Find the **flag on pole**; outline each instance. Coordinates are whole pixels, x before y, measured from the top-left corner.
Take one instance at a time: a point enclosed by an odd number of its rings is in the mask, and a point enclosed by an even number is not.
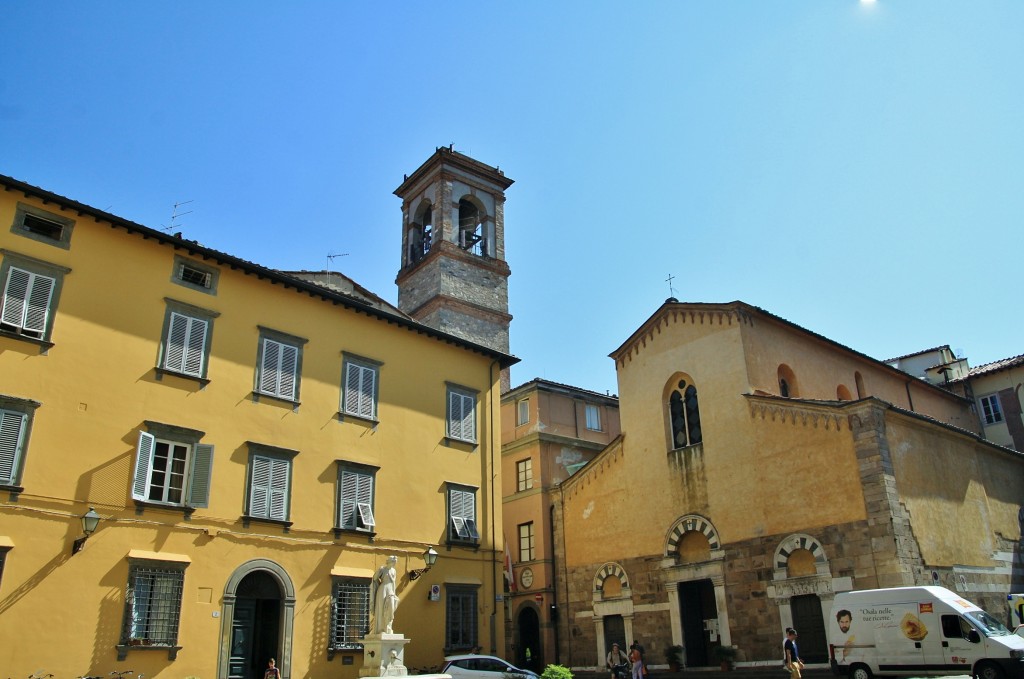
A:
[[[512,567],[512,560],[509,548],[509,544],[507,540],[504,540],[504,575],[508,583],[509,592],[515,593],[517,588]]]

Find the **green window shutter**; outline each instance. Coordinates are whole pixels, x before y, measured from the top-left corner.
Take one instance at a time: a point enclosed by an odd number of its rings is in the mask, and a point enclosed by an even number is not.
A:
[[[0,412],[0,484],[14,485],[17,477],[24,443],[24,435],[28,416],[22,413],[4,410]]]
[[[194,448],[192,457],[188,496],[187,503],[189,507],[204,508],[208,507],[211,484],[214,446],[206,444],[196,444]]]
[[[148,490],[150,470],[152,465],[152,458],[155,447],[155,437],[149,433],[140,431],[137,452],[136,467],[132,492],[133,499],[144,501],[148,499]]]

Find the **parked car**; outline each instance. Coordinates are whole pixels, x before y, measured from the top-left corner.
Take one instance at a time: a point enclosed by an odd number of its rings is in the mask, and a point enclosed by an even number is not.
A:
[[[539,679],[538,675],[532,671],[518,668],[502,659],[494,656],[486,655],[466,654],[449,656],[445,657],[446,662],[441,672],[450,675],[455,679],[508,679],[509,675],[526,677],[524,679]]]

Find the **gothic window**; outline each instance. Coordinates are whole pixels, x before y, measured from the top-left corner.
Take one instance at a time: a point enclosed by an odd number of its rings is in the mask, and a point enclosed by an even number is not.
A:
[[[487,245],[484,232],[483,217],[479,208],[469,200],[463,199],[459,201],[459,246],[463,249],[478,255],[487,254]]]
[[[669,396],[669,414],[671,425],[673,450],[702,442],[702,436],[696,387],[681,378]]]

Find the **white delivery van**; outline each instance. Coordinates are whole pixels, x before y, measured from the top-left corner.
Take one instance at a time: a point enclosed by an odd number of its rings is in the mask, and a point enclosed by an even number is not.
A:
[[[985,679],[1024,679],[1024,638],[1014,635],[998,620],[974,604],[945,588],[926,586],[857,591],[836,594],[827,627],[830,661],[834,674],[859,679],[870,679],[874,675],[912,676],[916,677],[969,674]]]

